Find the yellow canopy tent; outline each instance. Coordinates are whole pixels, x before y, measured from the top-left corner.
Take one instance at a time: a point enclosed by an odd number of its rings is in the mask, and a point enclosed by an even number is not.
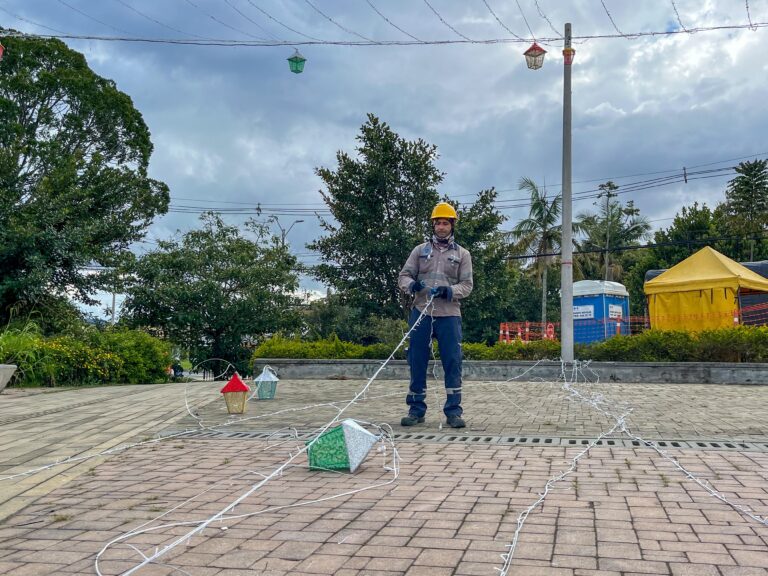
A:
[[[704,248],[643,285],[648,302],[651,328],[697,331],[708,329],[733,326],[738,323],[739,295],[745,292],[768,292],[768,280],[709,247]]]

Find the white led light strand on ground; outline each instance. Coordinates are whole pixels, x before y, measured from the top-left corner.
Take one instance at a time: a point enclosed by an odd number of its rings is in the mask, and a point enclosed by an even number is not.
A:
[[[626,421],[633,408],[627,408],[618,416],[613,413],[618,412],[602,394],[593,394],[590,398],[572,385],[578,381],[579,376],[583,377],[585,383],[589,383],[584,371],[588,370],[595,378],[594,384],[599,383],[599,375],[590,368],[590,361],[581,362],[575,361],[572,366],[569,379],[566,375],[566,367],[563,361],[561,365],[562,389],[568,392],[570,398],[586,405],[615,422],[612,428],[602,434],[571,460],[570,466],[563,472],[549,479],[537,500],[519,515],[512,542],[508,547],[508,552],[501,554],[503,564],[501,568],[495,568],[501,576],[508,576],[520,532],[530,513],[543,502],[553,485],[574,471],[579,460],[603,439],[617,431],[654,450],[661,456],[670,462],[690,480],[694,482],[711,495],[741,514],[763,525],[768,526],[768,520],[746,507],[733,502],[706,481],[699,478],[684,467],[679,461],[662,449],[654,442],[646,440],[629,429]]]
[[[269,475],[265,477],[215,514],[201,522],[185,534],[180,536],[150,556],[145,557],[140,563],[123,573],[123,576],[129,576],[144,566],[153,563],[179,545],[189,541],[193,537],[199,534],[212,523],[221,520],[238,505],[272,479],[282,474],[283,470],[289,467],[296,458],[307,451],[320,436],[316,436],[313,440],[292,455]],[[337,416],[322,427],[320,434],[326,431],[334,424],[338,422],[341,415],[361,398],[379,374],[394,357],[397,351],[401,348],[412,331],[417,328],[425,316],[428,308],[435,296],[431,296],[425,307],[409,331],[405,334],[384,363],[380,366],[366,383],[348,403],[338,411]],[[109,544],[99,552],[95,561],[95,567],[98,575],[102,576],[98,566],[99,559]]]

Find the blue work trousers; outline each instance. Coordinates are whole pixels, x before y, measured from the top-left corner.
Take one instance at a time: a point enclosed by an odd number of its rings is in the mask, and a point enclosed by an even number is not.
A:
[[[437,339],[439,352],[445,376],[446,401],[443,410],[446,416],[461,416],[463,411],[461,406],[462,366],[462,352],[461,348],[462,336],[461,320],[460,316],[432,317],[425,315],[410,336],[410,345],[408,351],[408,359],[410,370],[410,386],[406,401],[411,416],[420,417],[424,416],[427,410],[426,397],[426,376],[431,353],[431,342],[433,337]],[[420,311],[414,307],[409,318],[409,326],[412,327],[420,315]]]

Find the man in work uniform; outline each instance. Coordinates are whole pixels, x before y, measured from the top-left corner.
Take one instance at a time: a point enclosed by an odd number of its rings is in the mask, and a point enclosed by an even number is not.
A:
[[[433,232],[431,240],[413,249],[399,275],[398,284],[402,291],[415,296],[408,325],[412,328],[422,312],[426,309],[426,315],[411,333],[408,354],[410,370],[410,386],[406,401],[409,408],[408,415],[401,420],[401,426],[412,426],[424,422],[427,408],[426,399],[426,375],[432,348],[432,336],[437,339],[440,356],[445,375],[445,385],[447,397],[444,408],[448,426],[455,428],[466,427],[462,418],[461,395],[462,335],[460,301],[471,293],[473,286],[473,271],[470,253],[453,241],[457,214],[452,205],[440,201],[433,210],[431,217]]]

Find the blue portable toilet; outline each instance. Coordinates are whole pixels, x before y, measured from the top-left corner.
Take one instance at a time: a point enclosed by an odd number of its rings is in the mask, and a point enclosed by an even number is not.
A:
[[[597,280],[584,280],[573,283],[573,303],[574,343],[586,343],[604,340],[615,335],[619,332],[623,335],[630,335],[629,296],[625,286],[617,282]]]

